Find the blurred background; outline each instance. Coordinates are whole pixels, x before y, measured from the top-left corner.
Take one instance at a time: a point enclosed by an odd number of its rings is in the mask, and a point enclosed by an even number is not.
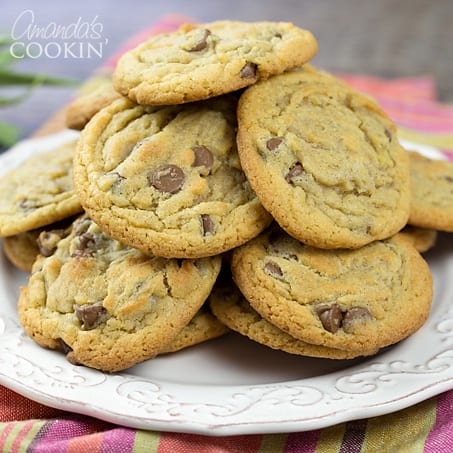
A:
[[[436,81],[439,99],[445,102],[453,102],[453,0],[227,0],[182,0],[148,1],[130,0],[119,2],[104,0],[79,0],[75,2],[18,0],[0,0],[0,35],[4,37],[0,65],[16,72],[39,73],[81,81],[85,80],[98,68],[112,57],[126,40],[165,16],[179,14],[200,22],[226,19],[251,21],[262,20],[290,21],[313,32],[319,42],[319,51],[312,63],[328,71],[366,74],[387,77],[407,77],[432,76]],[[56,111],[70,101],[76,93],[77,85],[54,87],[39,87],[17,105],[0,106],[0,122],[8,122],[19,128],[19,138],[29,136]],[[52,36],[59,26],[79,35],[66,40]],[[21,89],[0,87],[0,99],[21,95]],[[14,56],[5,63],[5,51],[10,49],[11,43],[4,44],[12,38],[23,44],[13,48]],[[24,48],[29,57],[23,59]],[[38,32],[50,34],[37,37]]]

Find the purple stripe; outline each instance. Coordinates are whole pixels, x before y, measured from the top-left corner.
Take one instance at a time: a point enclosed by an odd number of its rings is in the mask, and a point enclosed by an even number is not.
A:
[[[133,450],[135,439],[135,431],[131,429],[118,427],[104,432],[102,444],[100,451],[101,453],[124,452],[132,452]]]
[[[293,433],[288,435],[287,441],[283,451],[286,453],[298,453],[302,452],[307,453],[314,453],[319,439],[320,431],[315,429],[314,431],[310,431],[298,433]]]
[[[424,452],[427,453],[433,453],[453,451],[453,391],[449,391],[438,396],[437,401],[437,411],[435,424],[426,438]]]
[[[367,424],[367,419],[358,420],[346,423],[345,427],[345,431],[343,439],[339,453],[360,453],[365,436],[366,432]]]

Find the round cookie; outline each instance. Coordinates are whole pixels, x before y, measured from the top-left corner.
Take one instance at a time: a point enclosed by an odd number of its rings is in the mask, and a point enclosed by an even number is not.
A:
[[[374,101],[355,91],[333,76],[310,67],[276,76],[246,89],[239,100],[238,113],[238,151],[244,171],[262,203],[283,229],[300,241],[319,248],[357,248],[376,240],[387,238],[398,232],[407,223],[410,199],[409,165],[407,154],[397,140],[395,126]]]
[[[12,264],[19,269],[27,272],[31,272],[34,263],[38,255],[48,256],[53,253],[58,241],[67,234],[66,230],[75,218],[70,216],[70,218],[36,229],[3,238],[3,245],[4,253]]]
[[[228,327],[219,321],[210,311],[205,304],[182,330],[173,341],[164,348],[159,354],[163,354],[175,352],[189,347],[198,344],[220,337],[229,331]]]
[[[101,82],[93,89],[76,97],[67,107],[65,111],[65,123],[68,128],[78,130],[82,130],[88,122],[98,111],[107,106],[116,100],[122,98],[122,95],[114,89],[110,79],[106,79]]]
[[[212,311],[219,320],[231,329],[247,337],[256,342],[264,345],[273,349],[281,350],[291,354],[314,357],[334,359],[350,359],[374,354],[378,352],[377,350],[364,350],[360,352],[354,351],[344,350],[315,345],[297,339],[280,329],[263,318],[253,309],[233,283],[228,287],[220,288],[216,285],[208,299]]]
[[[257,81],[302,65],[313,57],[317,50],[317,43],[312,33],[287,22],[257,22],[217,21],[210,23],[193,25],[185,24],[174,32],[156,35],[137,47],[125,53],[118,62],[113,74],[113,81],[115,89],[139,104],[150,105],[176,104],[205,99],[237,90],[250,85]]]
[[[110,238],[89,217],[83,216],[74,222],[70,234],[59,241],[53,254],[47,257],[40,256],[35,263],[27,285],[21,289],[18,306],[19,318],[27,334],[41,346],[64,351],[71,362],[106,371],[112,372],[128,368],[137,363],[153,357],[166,347],[192,319],[208,297],[220,269],[220,257],[213,257],[196,260],[169,260],[144,254]]]
[[[19,269],[25,272],[31,272],[33,264],[39,254],[39,250],[37,242],[38,237],[41,230],[39,228],[34,230],[28,231],[3,238],[3,250],[5,255],[12,264]]]
[[[437,230],[428,229],[417,227],[410,225],[406,225],[398,234],[398,236],[409,241],[420,253],[426,252],[435,246],[437,238]]]
[[[27,159],[0,178],[0,237],[10,236],[41,227],[66,218],[81,212],[82,208],[73,187],[72,173],[74,152],[77,140],[43,153],[39,153]]]
[[[453,232],[453,162],[431,159],[420,154],[414,151],[409,151],[410,161],[411,188],[412,190],[410,212],[408,223],[415,226],[442,231]]]
[[[267,320],[294,337],[306,342],[349,351],[358,351],[377,349],[396,343],[419,329],[428,316],[432,300],[432,276],[426,262],[410,243],[395,236],[389,239],[374,242],[358,249],[320,249],[302,244],[279,229],[270,229],[248,243],[234,250],[231,265],[233,278],[241,291],[256,311]]]
[[[216,255],[240,245],[260,233],[271,222],[271,216],[264,209],[249,184],[241,168],[235,142],[235,98],[228,96],[197,103],[166,107],[139,106],[126,99],[118,100],[98,113],[82,131],[74,163],[74,183],[82,205],[92,218],[114,238],[147,253],[170,258],[193,258]]]

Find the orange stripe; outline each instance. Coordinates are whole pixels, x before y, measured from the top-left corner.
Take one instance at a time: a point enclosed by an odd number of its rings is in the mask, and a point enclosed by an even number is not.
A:
[[[200,453],[258,453],[263,436],[261,435],[244,435],[220,437],[212,437],[193,434],[175,433],[162,433],[157,452],[162,453],[173,451],[180,453],[191,453],[195,452]]]
[[[84,452],[97,453],[101,452],[101,448],[103,440],[104,433],[102,432],[86,435],[82,435],[69,440],[67,446],[65,453],[79,453]]]

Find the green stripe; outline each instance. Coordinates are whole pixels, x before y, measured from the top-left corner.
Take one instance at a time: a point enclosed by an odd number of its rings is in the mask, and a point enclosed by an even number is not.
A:
[[[18,434],[24,426],[25,422],[11,422],[14,426],[8,434],[3,444],[3,448],[2,452],[6,453],[11,451],[12,444],[13,444]]]
[[[286,434],[273,434],[269,435],[263,435],[259,450],[258,449],[257,453],[274,453],[283,452],[287,441],[288,435]]]
[[[28,448],[32,443],[35,440],[36,436],[41,429],[47,422],[46,420],[38,420],[33,423],[33,425],[27,434],[22,441],[19,448],[19,453],[23,453],[22,452],[26,453]]]
[[[139,430],[136,431],[133,449],[133,453],[139,453],[145,451],[148,453],[157,453],[160,440],[160,435],[158,432]]]

